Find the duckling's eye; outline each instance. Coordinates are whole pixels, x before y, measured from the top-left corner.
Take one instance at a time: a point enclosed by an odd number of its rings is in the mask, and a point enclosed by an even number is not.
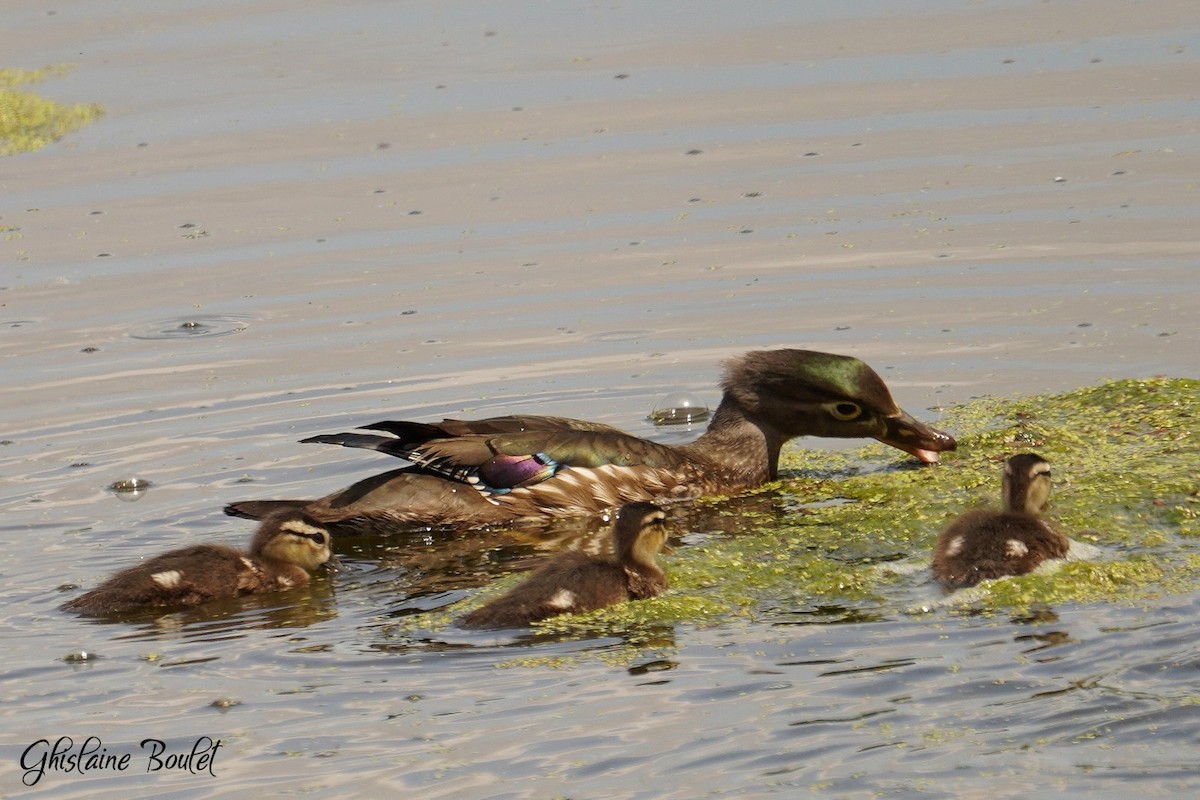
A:
[[[851,402],[845,401],[832,404],[827,407],[832,416],[841,421],[849,421],[857,418],[861,416],[863,412],[862,408],[858,405]]]

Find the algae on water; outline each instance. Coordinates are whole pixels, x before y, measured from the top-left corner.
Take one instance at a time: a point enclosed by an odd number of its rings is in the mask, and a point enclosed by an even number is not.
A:
[[[535,625],[536,633],[575,636],[617,635],[635,649],[655,648],[665,626],[758,619],[804,622],[850,621],[904,612],[920,592],[939,591],[928,583],[928,557],[937,533],[956,515],[976,505],[998,505],[1002,461],[1016,452],[1034,451],[1051,461],[1054,479],[1049,518],[1074,538],[1100,547],[1106,556],[1098,561],[1066,563],[1057,572],[989,582],[969,596],[975,609],[1017,611],[1044,604],[1152,601],[1154,597],[1200,588],[1200,450],[1193,431],[1200,414],[1200,381],[1185,379],[1121,380],[1050,397],[984,398],[947,411],[938,424],[956,434],[960,447],[935,467],[919,467],[893,449],[877,444],[846,454],[791,448],[785,453],[780,480],[747,495],[702,503],[683,519],[681,532],[705,530],[703,539],[660,559],[672,583],[668,594],[587,614],[562,616]],[[486,591],[437,615],[443,623],[492,592]]]
[[[56,66],[33,71],[17,69],[0,69],[0,155],[10,155],[38,150],[99,117],[103,113],[100,106],[92,104],[61,105],[18,87],[36,83],[46,78],[65,74],[67,67]]]

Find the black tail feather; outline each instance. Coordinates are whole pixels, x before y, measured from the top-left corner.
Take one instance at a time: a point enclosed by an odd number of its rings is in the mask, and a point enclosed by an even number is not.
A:
[[[224,512],[228,515],[245,519],[260,520],[278,511],[284,510],[299,509],[308,505],[311,501],[303,500],[254,500],[250,501],[241,501],[229,504],[224,507]]]
[[[412,459],[412,447],[410,443],[392,437],[344,432],[342,433],[318,435],[301,440],[301,443],[337,444],[342,446],[374,450],[383,453],[408,460]]]

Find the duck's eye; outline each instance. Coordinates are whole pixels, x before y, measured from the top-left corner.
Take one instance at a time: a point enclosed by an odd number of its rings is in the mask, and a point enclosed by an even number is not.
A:
[[[858,405],[854,403],[846,401],[833,404],[827,407],[830,412],[836,419],[844,421],[849,421],[857,418],[861,416],[863,412],[862,408]]]

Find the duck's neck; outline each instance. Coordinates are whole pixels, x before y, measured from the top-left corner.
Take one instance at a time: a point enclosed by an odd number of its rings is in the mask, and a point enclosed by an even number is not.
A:
[[[661,548],[662,539],[655,536],[648,531],[645,535],[638,536],[634,542],[621,546],[617,556],[619,562],[629,569],[659,571],[656,559],[658,553]]]
[[[1005,483],[1002,492],[1002,510],[1007,513],[1027,513],[1026,505],[1022,495],[1015,493],[1015,487],[1010,483]]]
[[[706,432],[694,442],[683,447],[689,454],[712,462],[738,482],[750,486],[772,480],[777,476],[780,451],[786,439],[772,427],[753,420],[735,403],[725,397],[718,407]]]
[[[665,574],[652,557],[648,562],[636,559],[626,561],[621,565],[624,573],[627,592],[631,598],[643,599],[655,596],[666,587],[667,583]]]
[[[1036,516],[1041,513],[1048,497],[1048,491],[1039,485],[1013,480],[1006,480],[1003,487],[1003,493],[1002,505],[1004,511],[1029,514]]]

